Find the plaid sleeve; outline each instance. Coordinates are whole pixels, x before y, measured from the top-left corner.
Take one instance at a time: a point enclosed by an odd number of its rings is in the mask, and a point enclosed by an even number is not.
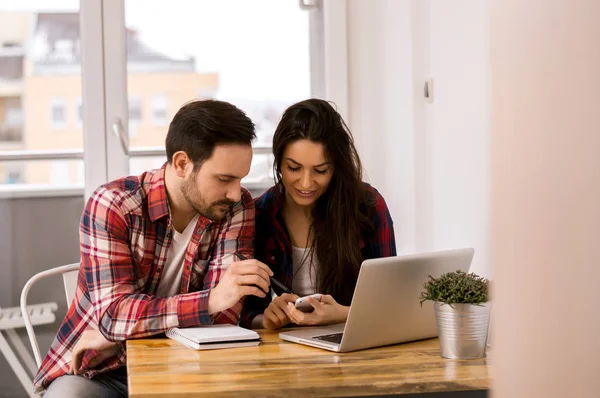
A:
[[[383,197],[376,189],[371,187],[375,200],[375,206],[376,208],[374,224],[376,229],[369,239],[364,242],[367,250],[365,258],[376,258],[396,256],[396,245],[393,221],[386,203]]]
[[[234,260],[233,253],[237,251],[249,259],[254,257],[253,243],[255,232],[255,209],[254,202],[248,190],[242,189],[242,200],[235,205],[232,210],[234,216],[226,218],[220,226],[217,239],[212,251],[207,273],[204,279],[203,289],[208,290],[215,287],[223,274]],[[241,300],[232,307],[222,312],[213,314],[211,316],[213,323],[224,323],[237,324],[239,319],[244,299]]]
[[[83,213],[80,228],[80,243],[81,259],[95,319],[99,330],[109,341],[121,341],[131,338],[148,336],[163,332],[173,327],[198,325],[211,323],[207,308],[208,300],[208,291],[203,291],[179,295],[166,298],[147,295],[136,284],[135,271],[128,242],[130,229],[126,218],[119,209],[119,205],[125,198],[104,188],[100,188],[92,196],[87,203]]]

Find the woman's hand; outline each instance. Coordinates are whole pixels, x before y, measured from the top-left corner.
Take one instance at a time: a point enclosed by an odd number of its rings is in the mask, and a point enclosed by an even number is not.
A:
[[[289,294],[285,293],[272,300],[272,301],[264,312],[263,317],[263,327],[267,329],[278,329],[290,323],[290,320],[286,314],[285,310],[289,302],[293,305],[298,296],[294,294]]]
[[[298,325],[328,325],[346,322],[349,310],[349,307],[338,304],[331,295],[322,295],[320,301],[308,296],[307,301],[314,307],[314,311],[310,313],[305,313],[295,308],[294,303],[288,303],[285,312],[288,318],[294,323]]]

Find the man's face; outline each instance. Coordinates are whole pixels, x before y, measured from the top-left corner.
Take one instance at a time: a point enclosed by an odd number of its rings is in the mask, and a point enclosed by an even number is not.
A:
[[[223,219],[230,207],[241,200],[241,179],[249,173],[252,157],[252,147],[236,144],[223,144],[216,146],[211,157],[204,162],[197,171],[191,171],[185,176],[181,186],[181,190],[184,197],[195,210],[202,215],[214,221]]]

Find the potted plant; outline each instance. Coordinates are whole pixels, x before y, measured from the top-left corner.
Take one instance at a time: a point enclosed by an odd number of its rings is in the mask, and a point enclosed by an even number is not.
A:
[[[491,306],[488,300],[488,289],[489,281],[473,273],[466,273],[462,271],[457,271],[444,274],[438,278],[429,277],[421,294],[421,304],[426,301],[433,301],[442,357],[454,359],[470,359],[486,357],[486,350]]]

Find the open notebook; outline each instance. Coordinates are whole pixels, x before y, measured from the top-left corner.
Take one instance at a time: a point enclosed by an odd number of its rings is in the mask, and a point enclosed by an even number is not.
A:
[[[221,325],[210,325],[186,328],[174,328],[170,329],[166,332],[166,336],[196,350],[230,348],[252,346],[258,345],[260,341],[260,336],[256,332],[238,326],[227,324]]]

